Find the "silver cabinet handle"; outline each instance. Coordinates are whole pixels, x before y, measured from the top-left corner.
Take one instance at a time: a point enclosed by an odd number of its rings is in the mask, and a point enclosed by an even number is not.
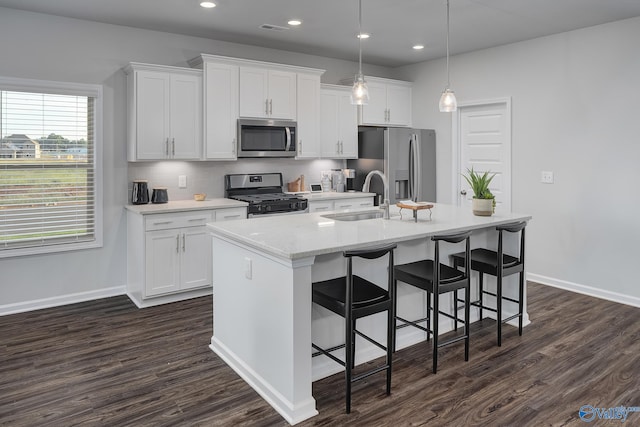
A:
[[[186,233],[183,233],[182,238],[183,241],[182,246],[182,251],[185,252],[186,244]]]
[[[270,99],[269,102],[269,115],[270,115],[274,114],[272,112],[272,99]]]
[[[268,115],[269,115],[269,99],[266,99],[265,102],[265,114]]]
[[[154,222],[153,225],[159,225],[170,224],[174,221],[164,221],[160,222]]]
[[[175,156],[175,138],[172,138],[172,156]]]
[[[176,253],[179,253],[179,248],[180,236],[178,233],[176,236]]]
[[[236,140],[235,137],[232,141],[232,154],[236,155]]]
[[[336,146],[336,154],[339,154],[340,150],[340,141],[337,141]]]
[[[390,109],[388,109],[388,115],[387,120],[388,122],[392,121],[390,119]]]
[[[165,143],[165,154],[167,158],[169,155],[169,139],[167,136]]]
[[[317,211],[325,210],[330,209],[327,206],[322,206],[314,208],[316,212]]]
[[[233,218],[242,218],[242,215],[238,214],[234,214],[236,215],[226,215],[221,219],[225,220]]]
[[[298,141],[298,155],[301,155],[302,153],[302,141],[300,138]]]

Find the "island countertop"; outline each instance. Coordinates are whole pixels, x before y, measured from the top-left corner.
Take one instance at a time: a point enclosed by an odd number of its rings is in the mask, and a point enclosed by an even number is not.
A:
[[[327,213],[313,213],[297,215],[275,216],[208,224],[209,231],[215,236],[223,237],[277,257],[291,260],[392,242],[399,242],[417,239],[438,234],[486,228],[517,221],[527,221],[531,219],[530,215],[513,213],[505,214],[497,214],[490,217],[473,216],[470,207],[460,207],[439,203],[433,205],[431,221],[428,210],[418,211],[418,222],[413,222],[412,213],[403,209],[401,217],[398,208],[392,205],[390,221],[381,218],[355,221],[342,221],[326,218]]]

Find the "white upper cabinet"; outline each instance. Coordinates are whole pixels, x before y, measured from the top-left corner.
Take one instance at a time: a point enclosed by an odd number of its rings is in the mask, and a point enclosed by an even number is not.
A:
[[[358,154],[358,125],[357,106],[351,104],[350,99],[350,94],[351,88],[347,86],[326,85],[322,85],[321,91],[320,118],[320,134],[321,156],[325,158],[333,158],[340,159],[357,158]]]
[[[128,161],[174,159],[195,160],[200,158],[202,146],[202,73],[197,70],[141,64],[131,64],[126,68],[128,91]]]
[[[398,126],[411,126],[412,121],[411,116],[411,96],[412,86],[410,82],[406,82],[372,77],[365,77],[369,90],[369,104],[361,107],[361,113],[360,124],[365,125]]]
[[[251,118],[267,118],[296,120],[296,72],[240,66],[240,116]]]
[[[320,74],[298,74],[297,79],[297,151],[296,158],[316,158],[320,157],[320,83]]]
[[[235,160],[237,156],[237,121],[239,113],[238,101],[239,91],[239,67],[236,65],[207,62],[203,66],[204,90],[204,149],[204,160]]]

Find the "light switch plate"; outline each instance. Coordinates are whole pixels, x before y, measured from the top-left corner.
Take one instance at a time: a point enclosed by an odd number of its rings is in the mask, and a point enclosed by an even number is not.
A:
[[[541,177],[540,179],[542,183],[551,184],[555,183],[554,182],[554,176],[552,171],[541,171]]]
[[[181,188],[187,188],[187,176],[185,175],[179,175],[178,178],[178,187]]]

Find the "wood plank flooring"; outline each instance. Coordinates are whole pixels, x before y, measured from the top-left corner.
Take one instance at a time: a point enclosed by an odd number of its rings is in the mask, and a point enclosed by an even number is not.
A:
[[[231,426],[287,426],[285,421],[208,348],[212,329],[211,296],[140,310],[124,296],[0,317],[0,426]],[[355,385],[351,415],[344,414],[344,380],[341,373],[314,383],[313,391],[320,414],[300,426],[547,426],[584,425],[577,412],[583,404],[597,407],[640,406],[640,309],[529,282],[528,287],[529,313],[532,323],[520,338],[515,327],[504,326],[502,348],[495,345],[495,322],[487,320],[474,325],[469,362],[464,362],[462,344],[441,349],[437,375],[431,374],[431,351],[425,343],[395,353],[391,396],[384,396],[384,374],[377,375]],[[640,413],[630,413],[626,425],[640,425]]]

